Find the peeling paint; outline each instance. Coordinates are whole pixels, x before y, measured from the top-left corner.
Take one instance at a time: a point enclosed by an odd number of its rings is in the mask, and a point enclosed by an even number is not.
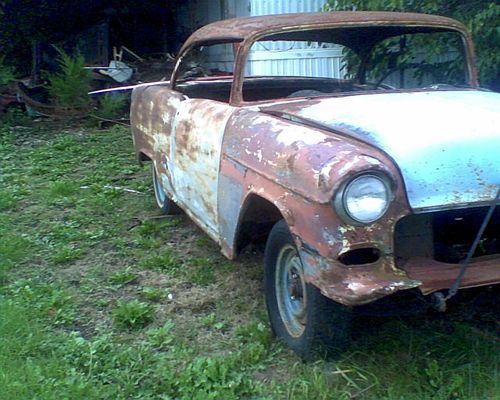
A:
[[[314,121],[332,130],[348,131],[351,136],[367,142],[381,149],[394,159],[402,173],[411,207],[416,210],[434,207],[446,207],[476,202],[480,199],[485,202],[492,200],[500,183],[500,165],[498,161],[500,146],[500,95],[490,92],[458,91],[434,92],[375,94],[342,98],[328,98],[276,107],[271,105],[267,110],[277,111]],[[352,160],[340,167],[341,175],[351,169]]]
[[[449,287],[460,265],[437,262],[430,253],[425,257],[409,257],[402,262],[396,258],[397,223],[418,211],[431,214],[437,208],[476,207],[491,199],[493,191],[500,183],[498,156],[500,96],[473,90],[347,95],[317,99],[282,99],[257,105],[247,105],[242,100],[242,61],[252,41],[264,35],[286,29],[305,30],[320,24],[323,29],[345,27],[353,29],[376,25],[381,31],[386,26],[426,26],[458,30],[464,35],[468,59],[471,85],[476,85],[472,45],[463,25],[447,18],[410,14],[358,13],[326,13],[251,19],[222,21],[196,32],[184,46],[181,55],[195,45],[209,40],[242,41],[238,55],[230,99],[226,102],[187,96],[175,87],[175,71],[171,86],[163,85],[137,87],[132,94],[131,119],[134,143],[139,160],[150,158],[154,164],[167,195],[181,206],[191,218],[219,244],[227,258],[237,257],[239,235],[243,225],[275,222],[279,217],[286,220],[300,255],[308,282],[318,287],[325,296],[346,305],[365,304],[398,291],[418,287],[425,294]],[[382,174],[387,178],[393,191],[388,209],[378,221],[370,225],[352,224],[338,213],[332,201],[349,179],[366,172]],[[464,288],[500,282],[499,255],[492,255],[490,260],[476,260],[464,280]],[[246,211],[256,198],[265,205],[264,212],[247,215]],[[191,87],[204,82],[193,80]]]

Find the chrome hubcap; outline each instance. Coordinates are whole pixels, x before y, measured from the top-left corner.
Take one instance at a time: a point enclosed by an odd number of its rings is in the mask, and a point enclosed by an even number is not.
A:
[[[277,259],[275,285],[275,289],[279,311],[283,322],[290,335],[294,337],[298,337],[302,335],[304,331],[306,323],[306,287],[302,264],[295,247],[291,245],[287,245],[281,249]]]

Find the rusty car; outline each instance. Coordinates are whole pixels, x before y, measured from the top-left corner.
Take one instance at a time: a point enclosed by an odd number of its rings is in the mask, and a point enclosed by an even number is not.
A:
[[[131,122],[135,148],[140,164],[150,160],[156,203],[165,214],[182,210],[217,243],[226,257],[233,260],[250,243],[261,243],[264,253],[264,292],[271,330],[299,355],[306,359],[322,351],[340,351],[348,345],[354,309],[401,294],[418,296],[440,309],[457,289],[497,285],[500,281],[500,214],[496,208],[500,178],[500,95],[479,88],[472,38],[462,23],[445,17],[424,14],[353,11],[292,14],[236,18],[212,23],[194,32],[180,50],[170,81],[139,85],[132,91]]]

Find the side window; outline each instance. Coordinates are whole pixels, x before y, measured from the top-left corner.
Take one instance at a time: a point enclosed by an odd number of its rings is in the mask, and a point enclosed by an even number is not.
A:
[[[200,46],[193,48],[185,55],[181,61],[177,75],[177,81],[184,81],[199,77],[222,76],[232,76],[234,69],[235,49],[235,44],[231,43],[225,43],[221,44],[209,44]]]

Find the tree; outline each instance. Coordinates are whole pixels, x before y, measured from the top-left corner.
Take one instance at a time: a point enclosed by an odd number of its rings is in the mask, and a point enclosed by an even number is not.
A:
[[[0,0],[0,48],[6,62],[16,65],[18,72],[25,73],[30,69],[32,44],[37,42],[52,43],[57,43],[65,39],[68,35],[86,27],[93,18],[99,18],[98,12],[104,7],[104,0],[6,0]]]
[[[419,1],[411,0],[328,0],[324,10],[392,11],[417,12],[441,15],[457,19],[465,24],[471,32],[475,41],[480,82],[484,85],[500,91],[500,72],[499,68],[500,62],[500,29],[498,25],[500,18],[500,6],[496,1],[486,0],[472,0],[468,1],[458,0],[423,0]]]
[[[5,56],[5,62],[16,66],[17,71],[22,75],[29,71],[31,63],[33,43],[58,44],[65,42],[69,37],[76,34],[109,16],[140,16],[146,20],[153,20],[157,16],[168,11],[170,0],[40,0],[0,0],[0,56]],[[133,26],[127,28],[133,30]]]

